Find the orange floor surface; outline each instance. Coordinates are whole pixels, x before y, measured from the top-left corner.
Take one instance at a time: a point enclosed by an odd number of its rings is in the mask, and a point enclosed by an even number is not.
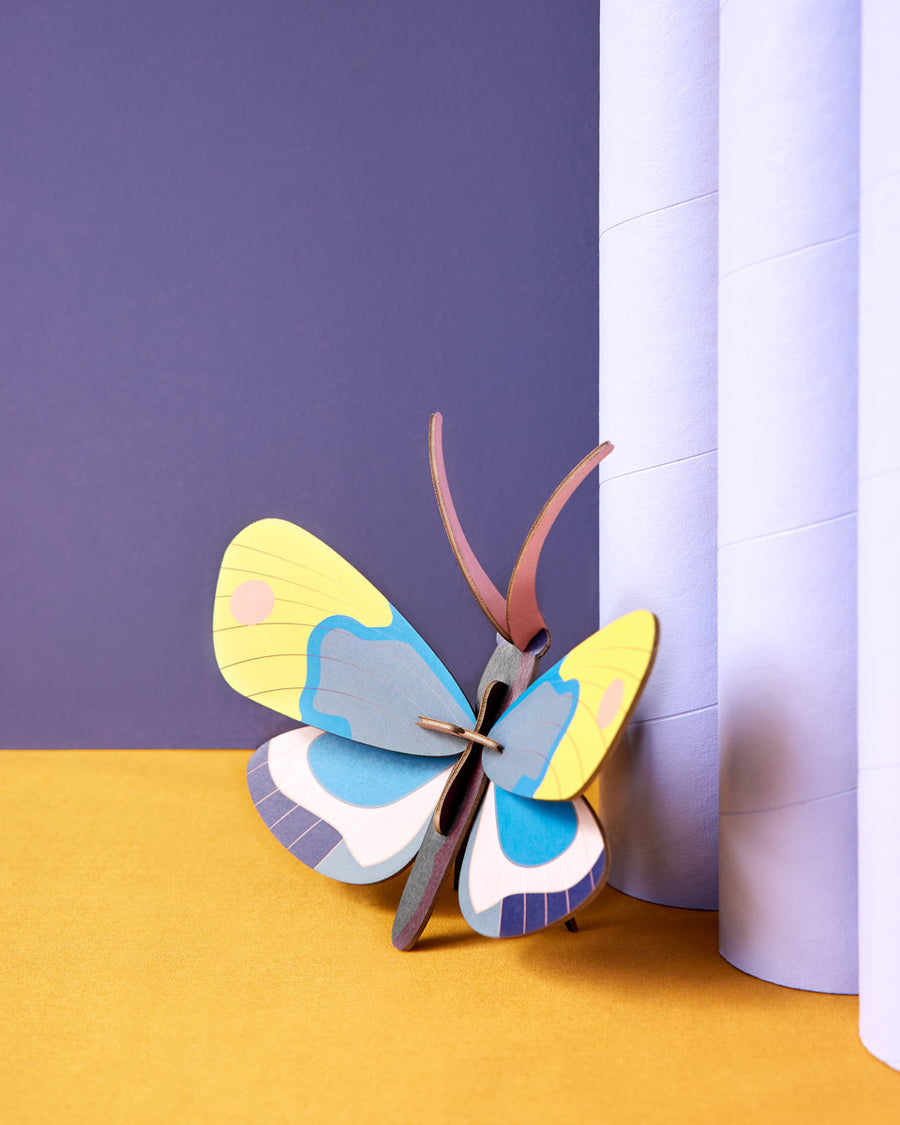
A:
[[[652,906],[607,890],[580,916],[581,933],[571,935],[561,926],[529,938],[494,942],[469,932],[448,890],[415,952],[400,955],[390,947],[391,922],[404,877],[370,888],[336,885],[307,870],[276,843],[253,811],[243,779],[248,752],[208,751],[9,751],[0,753],[0,811],[3,945],[0,1122],[17,1123],[397,1123],[565,1122],[882,1123],[900,1123],[900,1076],[867,1054],[857,1038],[857,999],[786,990],[742,974],[717,955],[716,914]]]

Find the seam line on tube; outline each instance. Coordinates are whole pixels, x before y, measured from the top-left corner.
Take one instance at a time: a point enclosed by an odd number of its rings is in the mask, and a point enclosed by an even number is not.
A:
[[[790,528],[780,529],[726,542],[718,545],[718,552],[734,546],[769,538],[779,537],[822,526],[842,520],[854,518],[859,514],[855,509],[835,516]]]
[[[859,476],[859,484],[861,485],[868,482],[888,475],[900,473],[900,466],[893,466],[888,468],[882,469],[868,474]]]
[[[712,704],[667,715],[663,715],[642,719],[633,719],[628,723],[629,727],[646,724],[666,721],[716,710],[718,706],[718,702]]]
[[[860,195],[872,188],[876,187],[888,180],[900,176],[900,169],[894,169],[878,176],[868,181],[864,184],[860,182]]]
[[[599,243],[607,233],[631,222],[698,201],[709,198],[718,194],[718,188],[704,193],[655,208],[645,212],[634,215],[619,221],[603,229],[599,234],[598,241]]]
[[[839,792],[800,800],[780,805],[768,806],[760,808],[747,810],[720,810],[719,817],[761,814],[773,811],[780,811],[803,806],[822,801],[831,800],[857,793],[857,786]]]
[[[661,469],[676,464],[681,463],[716,454],[718,449],[714,448],[713,449],[681,458],[677,458],[670,461],[648,466],[614,475],[605,476],[599,481],[600,486],[610,481],[619,479],[640,473]]]
[[[752,268],[825,246],[835,244],[853,238],[858,238],[859,232],[857,228],[842,235],[793,248],[783,252],[761,259],[746,263],[721,275],[717,280],[720,286],[724,281]]]

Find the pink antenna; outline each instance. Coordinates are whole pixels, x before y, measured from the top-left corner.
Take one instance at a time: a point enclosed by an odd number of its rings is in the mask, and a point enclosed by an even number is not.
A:
[[[600,462],[613,451],[612,443],[604,442],[588,454],[561,482],[544,505],[528,534],[516,562],[509,585],[506,600],[508,635],[517,648],[524,651],[541,630],[549,632],[537,602],[536,587],[536,572],[541,551],[556,518],[577,488]]]
[[[447,479],[442,446],[442,415],[436,412],[430,417],[429,432],[429,457],[434,488],[443,524],[455,557],[469,587],[481,608],[494,627],[506,640],[510,640],[506,619],[506,601],[478,561],[463,531],[451,496]]]
[[[549,631],[537,603],[536,588],[536,570],[543,545],[555,520],[575,490],[590,473],[614,448],[606,441],[589,453],[566,477],[548,499],[531,528],[517,559],[505,599],[478,561],[462,529],[448,486],[442,448],[442,416],[437,412],[431,416],[429,430],[429,456],[433,482],[443,524],[456,560],[476,600],[498,633],[524,652],[532,640],[543,630],[549,643]]]

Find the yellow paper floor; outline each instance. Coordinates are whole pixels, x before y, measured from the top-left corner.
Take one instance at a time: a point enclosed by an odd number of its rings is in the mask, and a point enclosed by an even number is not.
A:
[[[867,1054],[857,1039],[857,999],[785,990],[739,973],[717,955],[715,914],[662,908],[606,891],[580,916],[581,933],[572,936],[561,926],[529,938],[497,943],[469,932],[447,892],[416,951],[399,955],[390,945],[391,920],[404,878],[370,889],[334,884],[306,870],[273,840],[252,808],[244,786],[245,751],[32,751],[0,753],[4,972],[0,988],[3,1034],[0,1122],[13,1123],[368,1123],[567,1122],[892,1123],[900,1122],[900,1076]]]

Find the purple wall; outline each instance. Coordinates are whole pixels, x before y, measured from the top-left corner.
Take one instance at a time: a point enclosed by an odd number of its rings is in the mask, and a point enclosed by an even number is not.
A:
[[[494,0],[458,3],[192,0],[139,4],[37,2],[5,9],[0,26],[0,141],[4,235],[0,348],[3,658],[0,695],[4,745],[13,747],[250,746],[291,724],[232,693],[214,666],[210,633],[211,595],[223,546],[244,523],[270,514],[292,519],[325,539],[369,576],[428,639],[470,692],[494,641],[454,565],[439,522],[427,468],[426,429],[430,410],[443,410],[448,468],[463,522],[486,568],[503,584],[531,520],[549,491],[596,440],[596,0]],[[558,522],[543,559],[540,589],[557,656],[597,626],[595,489],[589,484]]]

